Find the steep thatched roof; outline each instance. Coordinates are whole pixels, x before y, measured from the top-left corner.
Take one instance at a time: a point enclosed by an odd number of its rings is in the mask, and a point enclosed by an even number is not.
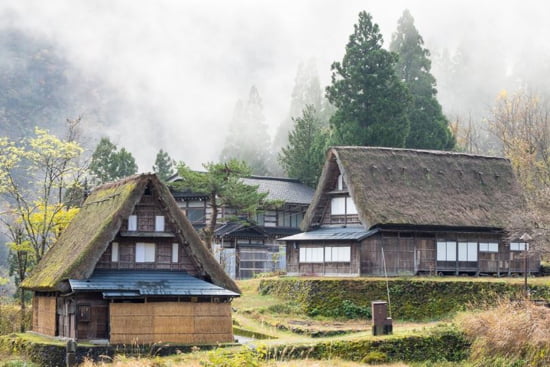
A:
[[[224,288],[239,292],[238,288],[234,281],[226,274],[210,252],[202,242],[188,220],[179,208],[165,185],[153,174],[140,174],[115,182],[103,185],[95,189],[87,199],[80,211],[64,231],[55,245],[51,247],[29,277],[21,284],[24,288],[44,291],[65,290],[68,279],[85,279],[90,277],[98,260],[119,231],[124,219],[131,215],[136,205],[140,200],[147,186],[158,192],[161,204],[166,210],[176,229],[175,234],[181,243],[187,242],[193,257],[202,271],[205,278],[210,278],[213,283]]]
[[[525,203],[520,189],[508,160],[501,158],[450,152],[367,147],[332,147],[327,153],[327,157],[315,196],[302,224],[302,230],[308,230],[318,225],[326,206],[331,204],[327,192],[333,189],[338,172],[341,172],[359,213],[359,217],[366,229],[376,225],[391,224],[505,228],[511,215],[524,207]]]

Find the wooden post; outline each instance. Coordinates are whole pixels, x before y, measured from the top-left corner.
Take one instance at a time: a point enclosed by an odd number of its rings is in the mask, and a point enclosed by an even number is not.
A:
[[[76,360],[76,354],[77,344],[75,340],[71,339],[67,341],[66,348],[66,366],[69,367],[75,366],[77,365]]]

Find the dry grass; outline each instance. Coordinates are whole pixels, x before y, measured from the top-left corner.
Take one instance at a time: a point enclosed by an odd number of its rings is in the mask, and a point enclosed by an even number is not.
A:
[[[516,362],[531,366],[550,366],[550,309],[542,306],[538,306],[528,301],[518,301],[512,302],[503,300],[499,302],[497,306],[486,311],[459,315],[457,319],[458,324],[472,341],[471,356],[472,361],[482,361],[502,359]]]

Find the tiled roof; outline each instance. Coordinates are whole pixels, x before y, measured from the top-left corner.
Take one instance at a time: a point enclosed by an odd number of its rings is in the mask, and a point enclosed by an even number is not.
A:
[[[225,296],[234,297],[239,296],[239,294],[215,285],[182,272],[160,271],[134,271],[106,270],[96,270],[90,278],[84,280],[68,279],[73,292],[103,292],[105,297],[132,297],[155,296]]]

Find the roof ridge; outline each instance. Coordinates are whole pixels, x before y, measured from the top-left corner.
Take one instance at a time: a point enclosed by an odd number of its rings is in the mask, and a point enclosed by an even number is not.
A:
[[[374,151],[378,150],[391,152],[391,151],[416,153],[432,155],[451,156],[462,156],[474,158],[481,158],[503,160],[509,161],[504,157],[482,154],[476,154],[463,152],[447,151],[440,150],[420,149],[390,147],[361,146],[332,146],[327,149],[330,150],[332,149],[337,150],[369,150]]]

